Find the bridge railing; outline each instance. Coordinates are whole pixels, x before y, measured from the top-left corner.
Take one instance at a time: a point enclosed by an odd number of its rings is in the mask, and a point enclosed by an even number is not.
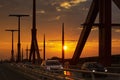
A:
[[[66,68],[62,69],[62,72],[64,73],[57,73],[53,71],[47,71],[43,70],[43,68],[39,66],[32,65],[31,67],[26,67],[18,65],[13,65],[15,66],[11,66],[18,71],[22,72],[23,74],[34,79],[35,80],[120,80],[120,74],[118,73],[112,73],[106,72],[108,73],[102,72],[95,72],[82,70],[74,69],[70,69]]]
[[[31,67],[24,67],[23,65],[19,64],[15,64],[11,66],[13,67],[11,68],[13,68],[23,74],[27,76],[32,78],[32,80],[67,80],[66,76],[65,75],[52,72],[43,70],[39,65],[39,67],[34,65],[31,65]],[[36,67],[37,67],[37,68],[36,69]]]
[[[80,78],[87,80],[87,79],[90,80],[120,80],[120,74],[118,73],[102,72],[95,72],[83,70],[71,69],[65,69],[63,70],[67,72],[68,70],[68,72],[71,76],[75,76],[77,79],[77,77]]]

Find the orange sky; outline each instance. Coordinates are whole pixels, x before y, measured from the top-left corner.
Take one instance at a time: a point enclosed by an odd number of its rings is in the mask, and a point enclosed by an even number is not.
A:
[[[83,24],[86,18],[89,9],[90,3],[91,5],[91,0],[56,0],[47,0],[49,1],[43,0],[37,0],[37,24],[37,40],[39,44],[39,48],[42,49],[43,49],[43,35],[45,32],[46,38],[46,52],[47,58],[52,58],[50,57],[56,56],[61,57],[61,51],[62,53],[61,47],[61,43],[60,41],[52,42],[49,40],[61,40],[61,31],[62,26],[61,26],[64,21],[65,24],[65,40],[77,40],[75,41],[66,41],[65,44],[68,48],[65,52],[65,58],[71,58],[74,53],[74,51],[76,47],[77,41],[79,38],[82,28],[81,24]],[[21,23],[21,48],[25,49],[24,50],[24,55],[26,52],[25,50],[27,46],[30,47],[31,39],[32,19],[32,0],[26,0],[26,4],[24,0],[1,0],[0,3],[0,38],[1,36],[0,43],[0,59],[10,58],[11,44],[11,34],[10,32],[6,32],[5,29],[17,29],[17,18],[15,17],[10,17],[7,15],[14,13],[23,13],[31,15],[29,16],[31,17],[22,18]],[[93,28],[88,39],[84,49],[83,50],[81,57],[97,56],[98,54],[98,29],[94,28]],[[112,54],[120,54],[120,29],[118,28],[113,28],[112,31]],[[113,12],[112,13],[112,22],[115,23],[120,23],[120,11],[113,3],[112,8]],[[17,52],[17,32],[15,32],[14,37],[14,42],[15,55]],[[41,51],[40,54],[42,58],[42,51]],[[98,21],[98,17],[97,16],[96,22]]]
[[[50,41],[46,41],[46,58],[50,58],[54,56],[61,57],[62,53],[61,55],[62,52],[61,47],[61,42],[59,41],[52,42]],[[98,55],[98,42],[96,41],[87,41],[87,42],[83,50],[81,57],[85,57],[96,56]],[[0,58],[6,58],[10,57],[11,45],[11,43],[9,42],[7,43],[2,43],[0,49]],[[72,42],[66,41],[65,44],[67,46],[67,50],[65,52],[65,58],[71,58],[74,52],[77,42],[77,41]],[[112,53],[114,53],[119,54],[120,52],[120,48],[119,50],[120,46],[120,41],[113,41],[112,44],[113,44],[112,47]],[[25,50],[28,45],[29,48],[30,44],[31,43],[25,42],[20,43],[22,44],[22,48],[24,49],[24,59],[26,56],[26,52]],[[39,44],[39,48],[42,49],[43,49],[43,42],[42,41],[38,42]],[[14,43],[15,54],[17,53],[17,49],[16,51],[17,45],[16,47],[17,43],[18,42]],[[40,54],[42,58],[43,56],[43,51],[40,51]]]

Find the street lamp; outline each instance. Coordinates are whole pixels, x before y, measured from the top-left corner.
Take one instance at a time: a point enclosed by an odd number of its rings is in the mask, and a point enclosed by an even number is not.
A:
[[[62,62],[64,66],[64,23],[62,23]]]
[[[12,32],[12,45],[11,56],[11,61],[14,62],[15,61],[14,54],[14,43],[13,45],[14,39],[14,34],[13,34],[16,30],[17,31],[19,30],[7,29],[4,31],[8,31]]]
[[[17,17],[18,17],[18,49],[17,62],[20,62],[21,60],[21,50],[20,37],[20,23],[21,17],[28,17],[30,15],[18,14],[12,14],[8,16]]]

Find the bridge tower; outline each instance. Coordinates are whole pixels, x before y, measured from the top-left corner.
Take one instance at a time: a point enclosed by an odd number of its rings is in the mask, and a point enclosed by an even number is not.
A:
[[[34,65],[35,63],[35,61],[37,60],[39,64],[41,61],[38,45],[36,35],[37,35],[36,30],[37,32],[36,25],[36,0],[33,0],[33,18],[32,31],[32,38],[30,51],[29,60],[31,63],[31,60]],[[36,56],[35,54],[37,54],[37,58],[36,60]]]
[[[77,64],[79,60],[79,58],[81,54],[85,44],[92,28],[92,26],[96,25],[99,26],[99,62],[106,66],[110,66],[111,64],[111,26],[117,26],[117,24],[111,24],[111,4],[112,0],[93,0],[88,13],[87,17],[83,26],[84,26],[78,41],[78,43],[76,47],[75,51],[70,63],[73,65]],[[113,0],[113,1],[117,6],[120,10],[120,0]],[[97,24],[98,23],[94,23],[98,13],[99,11],[99,23]]]

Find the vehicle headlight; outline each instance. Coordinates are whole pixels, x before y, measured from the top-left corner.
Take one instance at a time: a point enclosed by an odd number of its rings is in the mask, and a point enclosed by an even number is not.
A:
[[[50,67],[46,67],[47,70],[50,70]]]
[[[95,72],[95,70],[92,70],[92,72]]]
[[[62,65],[58,66],[61,68],[59,69],[63,69],[63,66]]]
[[[105,73],[106,72],[109,70],[105,69]]]
[[[62,65],[61,67],[60,65],[60,69],[63,69]]]

